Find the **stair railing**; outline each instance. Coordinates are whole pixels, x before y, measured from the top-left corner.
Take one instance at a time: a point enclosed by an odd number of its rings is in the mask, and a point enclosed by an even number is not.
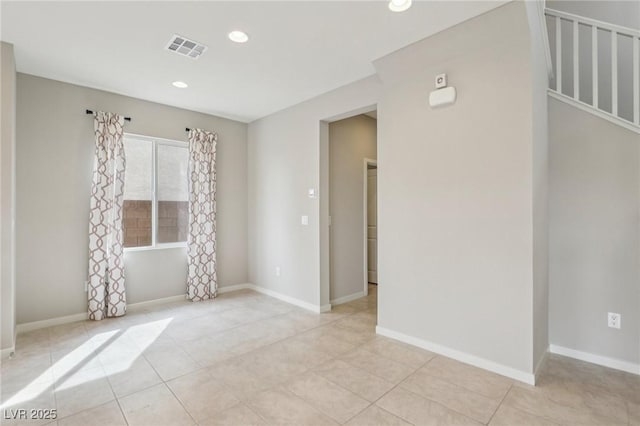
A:
[[[555,59],[554,63],[555,87],[550,87],[550,93],[555,94],[562,98],[569,98],[578,103],[580,107],[590,106],[607,115],[622,120],[633,125],[635,132],[640,124],[640,31],[560,11],[547,8],[545,12],[550,37],[555,38]],[[624,118],[620,113],[619,107],[618,68],[621,64],[618,55],[619,51],[618,44],[621,37],[630,38],[632,49],[632,107],[632,115]],[[599,32],[610,33],[610,53],[611,79],[604,84],[610,83],[611,107],[610,111],[601,108],[599,102],[600,85],[599,72],[600,55],[599,50]],[[591,48],[591,88],[592,98],[590,104],[581,100],[580,95],[580,29],[583,26],[590,28]],[[564,21],[570,23],[572,30],[572,51],[573,75],[572,79],[573,93],[569,94],[569,90],[563,87],[563,53],[562,26]]]

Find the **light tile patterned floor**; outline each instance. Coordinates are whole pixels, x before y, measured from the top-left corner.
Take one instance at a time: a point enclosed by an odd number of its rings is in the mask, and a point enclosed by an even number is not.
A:
[[[336,424],[359,425],[592,425],[640,425],[640,377],[556,356],[548,357],[539,385],[535,388],[434,354],[375,335],[376,309],[376,287],[371,287],[370,296],[339,306],[327,314],[312,314],[256,292],[243,291],[224,294],[214,301],[195,303],[177,303],[129,313],[126,317],[98,322],[79,322],[19,335],[15,358],[2,363],[1,383],[2,418],[20,408],[58,409],[57,425],[314,425]],[[2,424],[47,424],[48,420],[25,422],[2,419]]]

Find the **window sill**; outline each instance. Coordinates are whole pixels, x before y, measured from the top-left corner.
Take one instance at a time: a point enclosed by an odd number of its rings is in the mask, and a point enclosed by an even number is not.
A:
[[[134,247],[125,247],[123,250],[125,254],[131,252],[147,251],[160,250],[168,249],[183,248],[187,248],[187,242],[181,242],[179,243],[174,243],[158,244],[154,246]]]

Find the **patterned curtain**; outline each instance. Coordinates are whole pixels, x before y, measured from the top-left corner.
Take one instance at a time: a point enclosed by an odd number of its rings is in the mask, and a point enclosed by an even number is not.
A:
[[[114,113],[96,112],[94,122],[96,142],[90,207],[89,228],[89,263],[88,308],[89,319],[100,320],[104,318],[121,316],[126,313],[126,304],[123,257],[123,196],[125,165],[125,157],[123,141],[123,126],[124,118]]]
[[[188,260],[188,267],[187,288],[188,298],[193,301],[200,301],[216,297],[217,289],[216,238],[216,152],[217,134],[199,129],[191,129],[188,134],[189,144],[189,205]]]

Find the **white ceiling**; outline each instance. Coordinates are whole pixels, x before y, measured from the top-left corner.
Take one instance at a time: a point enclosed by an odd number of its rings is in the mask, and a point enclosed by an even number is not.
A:
[[[414,5],[405,13],[393,13],[388,10],[386,1],[273,1],[197,2],[176,1],[160,2],[9,2],[1,1],[1,39],[14,44],[18,71],[31,74],[248,122],[373,74],[372,61],[405,46],[498,6],[505,2],[473,1],[414,1]],[[208,45],[209,49],[200,59],[194,60],[163,50],[174,32]],[[250,35],[249,43],[241,45],[230,42],[225,35],[233,29],[241,29]],[[189,89],[175,89],[170,83],[181,79],[189,84]]]

